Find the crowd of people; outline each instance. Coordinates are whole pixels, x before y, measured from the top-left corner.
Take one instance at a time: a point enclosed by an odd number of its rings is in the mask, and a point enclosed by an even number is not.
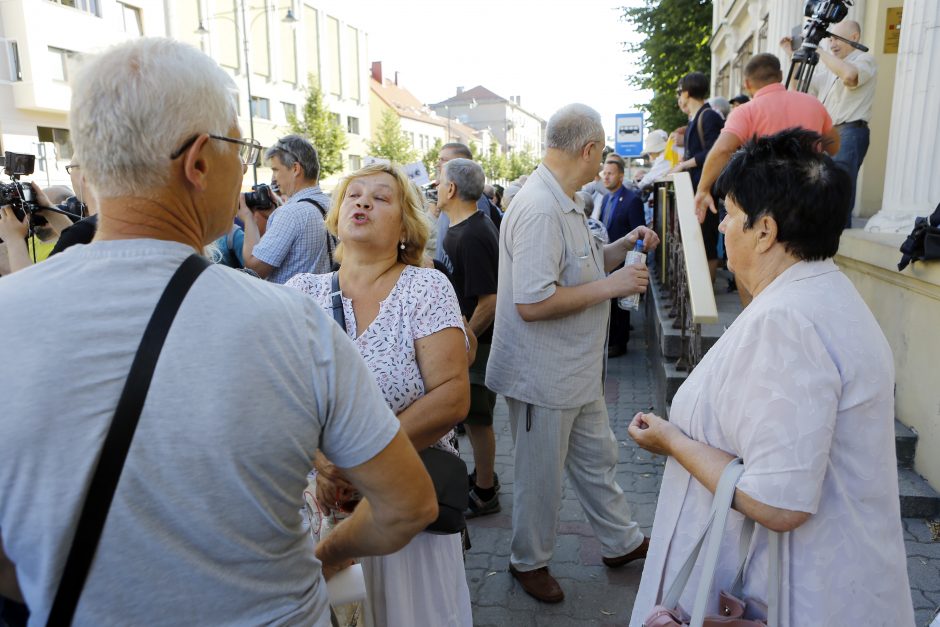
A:
[[[320,188],[317,150],[305,137],[287,135],[262,153],[274,174],[272,184],[241,193],[245,170],[262,156],[261,145],[240,137],[230,77],[203,53],[173,40],[144,38],[124,43],[85,60],[77,70],[70,111],[75,155],[70,170],[83,217],[74,223],[37,189],[51,231],[32,236],[55,248],[42,263],[27,263],[25,222],[3,208],[0,229],[12,266],[0,282],[3,321],[30,320],[51,309],[67,324],[7,337],[0,373],[4,388],[0,448],[0,599],[23,610],[31,624],[259,623],[329,625],[333,618],[324,582],[358,561],[363,571],[365,625],[472,625],[474,615],[462,556],[472,540],[465,520],[502,511],[493,425],[497,394],[505,398],[513,440],[512,540],[508,571],[526,593],[544,603],[562,603],[566,593],[550,572],[566,473],[611,570],[646,560],[631,625],[640,626],[678,570],[704,523],[721,468],[736,456],[745,461],[734,502],[736,526],[746,518],[785,533],[787,624],[912,624],[890,433],[893,427],[891,353],[870,312],[831,260],[851,205],[851,177],[824,152],[839,154],[839,131],[813,96],[785,91],[777,57],[757,54],[744,71],[753,100],[723,114],[708,104],[708,78],[692,72],[678,84],[678,105],[691,119],[683,133],[650,132],[644,147],[652,166],[630,181],[623,157],[607,152],[601,115],[585,104],[566,105],[548,119],[544,159],[532,173],[504,187],[489,183],[463,143],[443,145],[430,198],[394,164],[373,164],[343,177],[330,198]],[[650,270],[624,260],[639,243],[649,252],[660,244],[647,194],[666,173],[687,170],[693,178],[711,265],[716,266],[719,227],[731,269],[753,301],[678,392],[669,423],[650,413],[637,414],[628,431],[640,446],[669,457],[651,538],[642,532],[615,477],[620,454],[604,397],[607,360],[627,353],[631,318],[617,300],[647,291]],[[747,592],[758,615],[766,594],[767,537],[758,533],[748,548]],[[463,423],[472,450],[473,472],[460,460],[455,428]],[[730,581],[738,556],[729,551],[718,572]],[[40,376],[52,357],[62,377],[53,385]],[[330,533],[320,534],[319,516],[330,520]]]

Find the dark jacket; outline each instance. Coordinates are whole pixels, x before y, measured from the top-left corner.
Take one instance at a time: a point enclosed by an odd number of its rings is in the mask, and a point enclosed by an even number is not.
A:
[[[610,241],[614,242],[624,236],[637,227],[645,225],[645,214],[643,205],[639,196],[634,192],[621,185],[619,189],[605,196],[602,207],[601,220],[607,229]],[[608,206],[608,199],[613,195],[615,199],[612,205]]]
[[[701,176],[704,163],[708,153],[717,139],[724,125],[724,120],[718,112],[713,110],[706,102],[687,126],[685,134],[685,155],[684,159],[695,158],[697,166],[692,169],[688,170],[692,180],[693,188],[697,190],[697,186]]]

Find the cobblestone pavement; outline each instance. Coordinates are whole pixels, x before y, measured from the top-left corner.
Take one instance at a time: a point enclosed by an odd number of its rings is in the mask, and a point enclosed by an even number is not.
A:
[[[474,624],[480,627],[622,626],[628,624],[643,565],[643,561],[615,570],[602,565],[600,547],[569,484],[565,483],[555,554],[549,568],[565,590],[566,600],[558,605],[543,604],[528,596],[508,573],[511,533],[513,478],[512,441],[505,401],[498,398],[494,426],[497,442],[496,468],[501,484],[502,512],[469,521],[472,546],[466,557],[467,577],[473,604]],[[621,450],[618,478],[632,508],[632,514],[646,534],[650,533],[665,459],[637,448],[626,434],[626,427],[635,412],[653,407],[654,382],[643,332],[645,322],[642,313],[633,315],[633,327],[628,355],[610,360],[606,397],[612,426]],[[940,542],[934,542],[927,521],[907,518],[904,522],[909,572],[918,627],[928,625],[940,604]],[[472,456],[467,438],[461,437],[462,455],[472,469]]]

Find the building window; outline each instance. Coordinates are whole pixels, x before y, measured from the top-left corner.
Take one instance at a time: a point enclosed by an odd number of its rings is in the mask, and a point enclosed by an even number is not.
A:
[[[297,108],[295,104],[287,102],[282,102],[285,118],[288,121],[296,117]]]
[[[350,154],[348,157],[348,165],[350,171],[358,171],[361,167],[361,157],[358,155],[354,155]]]
[[[65,82],[69,80],[68,61],[75,53],[72,51],[49,46],[48,48],[49,60],[49,65],[51,69],[51,76],[53,80]]]
[[[121,12],[121,16],[124,32],[134,36],[140,36],[143,34],[141,14],[141,9],[137,7],[126,4],[122,2],[117,2]]]
[[[714,95],[718,96],[727,97],[733,97],[729,90],[730,86],[730,70],[731,64],[727,62],[718,73],[716,80]]]
[[[341,126],[341,118],[340,114],[332,112],[331,111],[330,115],[332,122],[335,126]]]
[[[730,91],[727,95],[730,96],[732,91],[735,95],[743,90],[744,78],[744,67],[750,59],[753,54],[754,36],[747,39],[738,51],[737,55],[732,63]]]
[[[326,29],[327,40],[326,44],[327,60],[329,71],[329,93],[338,96],[342,94],[342,72],[340,38],[340,28],[339,21],[333,17],[327,16]]]
[[[758,34],[757,53],[768,52],[768,44],[769,14],[766,14],[763,19]]]
[[[71,159],[73,152],[70,137],[70,133],[68,129],[45,127],[37,127],[37,132],[38,140],[43,143],[54,143],[56,154],[56,159],[61,160]]]
[[[0,82],[15,82],[23,80],[22,71],[19,57],[17,41],[5,40],[0,40]]]
[[[251,114],[255,117],[266,119],[270,119],[270,103],[269,99],[261,97],[253,96],[251,99]]]
[[[358,135],[359,133],[359,119],[352,116],[347,116],[347,129],[348,133]]]
[[[80,10],[91,14],[100,17],[99,0],[51,0],[52,2]]]

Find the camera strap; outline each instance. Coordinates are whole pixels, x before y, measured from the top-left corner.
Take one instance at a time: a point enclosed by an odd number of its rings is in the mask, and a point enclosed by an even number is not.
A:
[[[179,266],[160,298],[144,332],[119,400],[88,490],[65,566],[47,622],[48,626],[70,626],[95,553],[140,416],[163,344],[178,310],[190,288],[202,272],[211,265],[203,256],[192,254]]]
[[[311,198],[301,198],[299,201],[311,204],[317,207],[323,219],[326,238],[327,250],[330,267],[332,270],[334,263],[333,255],[334,243],[334,237],[326,230],[325,225],[327,211],[323,205]]]

